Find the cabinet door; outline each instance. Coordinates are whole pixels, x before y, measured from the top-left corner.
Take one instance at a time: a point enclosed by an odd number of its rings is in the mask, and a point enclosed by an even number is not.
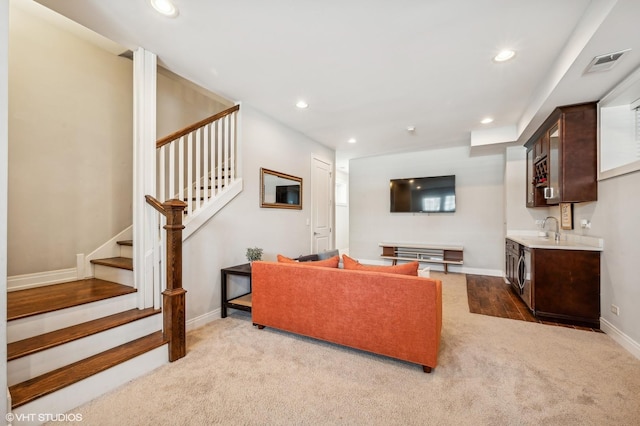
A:
[[[505,248],[505,274],[507,279],[513,286],[517,286],[518,263],[519,261],[519,244],[518,244],[508,239],[507,238]]]
[[[548,155],[549,148],[548,143],[548,134],[544,134],[534,143],[534,162],[538,162],[544,158]]]
[[[568,111],[563,114],[561,124],[561,163],[560,167],[562,175],[561,184],[561,202],[574,202],[597,201],[597,112],[595,107],[588,106],[580,109]]]
[[[552,126],[548,133],[549,141],[548,166],[548,185],[544,190],[544,197],[546,200],[547,204],[555,205],[560,202],[562,195],[560,192],[560,156],[562,155],[561,148],[561,142],[560,133],[561,135],[560,121]]]
[[[542,319],[556,320],[575,324],[599,327],[600,307],[600,253],[591,251],[540,249],[532,249],[532,272],[536,273],[534,282],[536,316]]]

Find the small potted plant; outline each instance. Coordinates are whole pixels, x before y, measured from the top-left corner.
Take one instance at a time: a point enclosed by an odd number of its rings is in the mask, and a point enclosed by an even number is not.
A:
[[[255,247],[253,248],[247,248],[246,256],[250,263],[251,264],[256,260],[261,260],[263,249],[261,248]]]

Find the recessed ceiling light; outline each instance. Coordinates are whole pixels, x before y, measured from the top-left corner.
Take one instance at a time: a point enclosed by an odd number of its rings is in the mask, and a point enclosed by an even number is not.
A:
[[[406,129],[407,131],[411,133],[415,132],[416,129],[415,126],[408,126]]]
[[[177,17],[179,13],[177,7],[173,4],[171,0],[150,0],[150,3],[155,10],[161,14],[165,16],[173,18]]]
[[[483,124],[488,124],[494,121],[493,118],[489,117],[487,117],[481,120],[482,125]]]
[[[510,49],[506,49],[501,51],[492,59],[497,62],[503,62],[507,61],[511,59],[515,56],[516,52]]]
[[[296,107],[300,109],[304,109],[308,108],[308,104],[304,101],[303,100],[300,100],[296,103]]]
[[[348,141],[348,143],[353,144],[357,142],[358,141],[354,138],[350,138]]]

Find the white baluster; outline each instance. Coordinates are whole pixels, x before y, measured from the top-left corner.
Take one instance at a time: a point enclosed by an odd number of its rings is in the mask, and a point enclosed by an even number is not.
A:
[[[201,171],[201,133],[202,129],[197,129],[195,132],[196,141],[195,150],[195,174],[192,185],[195,183],[195,197],[194,210],[197,211],[201,206],[201,199],[202,177],[200,173]]]
[[[222,149],[223,133],[223,129],[222,122],[218,121],[216,124],[217,134],[216,142],[218,154],[216,160],[217,175],[217,179],[215,180],[216,194],[218,194],[221,190],[220,186],[223,181],[223,153]]]
[[[230,156],[230,124],[229,115],[224,117],[225,136],[224,139],[224,148],[225,154],[224,158],[225,170],[225,189],[229,184],[230,166],[229,162]]]
[[[176,163],[175,152],[177,145],[174,140],[168,145],[169,149],[169,165],[168,163],[169,171],[169,185],[168,192],[167,196],[165,200],[159,200],[164,202],[168,199],[174,198],[175,194],[175,179]]]
[[[166,163],[165,165],[166,157],[165,159],[166,150],[169,145],[164,145],[159,149],[158,154],[158,162],[157,169],[158,185],[156,189],[156,197],[160,202],[164,202],[166,199],[166,190],[165,186],[166,174]]]
[[[210,158],[209,157],[209,140],[210,142],[209,134],[211,125],[209,124],[203,128],[203,162],[202,185],[204,189],[203,197],[206,204],[209,200],[208,182]]]
[[[236,138],[236,113],[234,113],[229,116],[230,126],[230,131],[229,129],[230,137],[230,178],[232,182],[235,181],[236,176],[235,165]]]
[[[181,137],[178,142],[178,175],[177,179],[178,189],[178,194],[177,199],[184,200],[184,177],[185,169],[184,171],[185,156],[184,137]]]
[[[187,171],[187,175],[184,184],[187,190],[187,207],[188,217],[192,217],[193,209],[194,205],[193,196],[193,154],[193,131],[187,135],[187,157],[186,161]],[[184,200],[183,196],[179,199]]]

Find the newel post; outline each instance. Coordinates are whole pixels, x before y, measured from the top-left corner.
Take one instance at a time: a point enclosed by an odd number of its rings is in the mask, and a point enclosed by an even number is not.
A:
[[[174,361],[186,356],[186,324],[185,319],[186,291],[182,287],[182,231],[185,227],[182,223],[183,211],[187,204],[177,199],[171,199],[163,203],[166,217],[166,224],[164,228],[167,234],[166,267],[167,287],[163,293],[163,305],[164,337],[169,341],[169,361]]]

